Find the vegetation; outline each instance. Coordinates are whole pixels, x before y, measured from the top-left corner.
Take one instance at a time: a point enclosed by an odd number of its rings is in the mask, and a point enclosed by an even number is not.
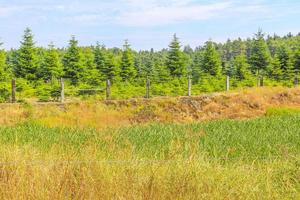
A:
[[[185,125],[156,123],[144,126],[140,125],[124,128],[98,131],[94,129],[62,128],[52,128],[30,121],[17,125],[0,127],[1,177],[0,183],[5,186],[0,189],[1,198],[17,198],[44,199],[48,198],[63,199],[67,198],[78,199],[84,198],[109,199],[115,198],[132,199],[225,199],[298,199],[300,194],[299,170],[300,140],[300,114],[293,112],[284,115],[239,121],[225,120],[203,123],[196,123]]]
[[[276,86],[290,86],[298,82],[300,53],[300,36],[291,34],[281,37],[275,35],[266,37],[260,29],[253,38],[230,40],[224,43],[217,43],[210,41],[194,49],[188,46],[182,47],[179,39],[175,34],[168,48],[156,51],[152,49],[136,51],[131,48],[129,42],[126,40],[123,48],[107,48],[98,42],[95,46],[84,47],[79,45],[74,35],[70,40],[67,48],[56,48],[52,42],[48,48],[37,47],[31,30],[27,28],[21,41],[19,49],[1,50],[0,55],[0,102],[8,100],[10,88],[9,81],[13,78],[17,78],[18,91],[17,92],[19,99],[25,97],[37,97],[50,100],[56,99],[55,92],[57,88],[57,79],[64,77],[66,81],[66,87],[72,91],[66,95],[81,95],[87,93],[76,92],[75,89],[97,88],[104,89],[106,79],[110,80],[112,84],[112,98],[121,98],[140,97],[145,95],[145,85],[146,79],[151,79],[151,95],[156,96],[167,95],[171,96],[186,95],[187,80],[190,76],[193,80],[193,94],[199,94],[203,92],[212,92],[224,90],[225,75],[231,76],[231,88],[251,87],[256,85],[260,80],[259,85]],[[41,93],[42,88],[48,88],[47,92]],[[104,96],[100,91],[100,99]]]

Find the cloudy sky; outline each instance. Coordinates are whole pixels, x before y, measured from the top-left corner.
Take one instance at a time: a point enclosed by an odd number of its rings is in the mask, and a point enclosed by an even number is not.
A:
[[[18,47],[24,29],[29,26],[33,31],[37,45],[44,46],[52,41],[59,47],[66,46],[71,35],[75,35],[82,45],[89,45],[94,44],[98,41],[109,47],[122,46],[124,39],[129,39],[134,49],[148,49],[152,47],[159,49],[167,46],[174,33],[178,35],[184,45],[189,44],[193,47],[200,45],[207,40],[224,41],[228,38],[251,37],[258,28],[262,28],[267,33],[273,34],[274,32],[280,35],[290,32],[295,33],[300,32],[300,0],[254,0],[250,1],[242,0],[0,0],[0,41],[4,42],[4,48]]]

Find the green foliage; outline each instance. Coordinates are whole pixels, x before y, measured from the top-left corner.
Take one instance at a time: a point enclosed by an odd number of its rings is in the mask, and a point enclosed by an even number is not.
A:
[[[7,99],[8,101],[11,94],[10,91],[11,91],[10,86],[10,84],[6,82],[0,82],[0,103],[3,103],[7,101]]]
[[[235,73],[234,73],[236,78],[241,81],[244,80],[249,79],[251,75],[249,69],[250,67],[247,62],[246,55],[242,54],[238,55],[234,58],[233,64],[235,68]]]
[[[6,63],[6,55],[5,51],[1,49],[1,43],[0,46],[0,82],[7,80],[9,75],[8,71],[8,67]]]
[[[296,74],[298,75],[300,72],[300,47],[298,47],[295,53],[294,58],[294,69]]]
[[[221,62],[220,57],[218,53],[215,48],[214,44],[210,41],[208,41],[205,46],[204,49],[203,56],[201,62],[201,70],[205,73],[207,73],[213,76],[217,76],[220,75],[221,67]]]
[[[31,81],[36,80],[37,76],[37,66],[38,68],[37,60],[37,56],[36,49],[34,45],[33,36],[31,29],[27,28],[24,32],[23,40],[21,42],[21,46],[20,48],[17,52],[16,62],[14,68],[14,72],[15,76],[20,78],[24,78]]]
[[[271,62],[269,66],[268,71],[269,76],[278,81],[282,79],[283,74],[281,66],[281,63],[279,58],[277,54],[275,54],[275,55]]]
[[[40,68],[40,76],[45,80],[52,80],[60,78],[63,74],[63,70],[60,58],[58,53],[53,44],[51,44],[53,43],[49,44],[48,48],[45,52],[44,59]]]
[[[278,50],[278,58],[280,62],[280,67],[283,74],[281,75],[283,75],[282,79],[285,80],[290,80],[293,76],[294,78],[294,74],[292,62],[292,55],[290,51],[285,45],[281,45]]]
[[[73,35],[70,41],[69,40],[69,45],[67,50],[63,58],[64,71],[64,75],[65,77],[70,79],[73,85],[77,85],[82,77],[83,77],[85,68],[84,67],[82,52],[78,46],[78,42]]]
[[[98,42],[97,45],[94,50],[94,60],[97,69],[102,76],[104,81],[108,79],[112,81],[117,74],[117,68],[116,64],[113,59],[113,54],[109,51],[106,50],[104,46],[100,46],[100,45]]]
[[[255,35],[251,49],[251,53],[250,57],[249,62],[251,66],[251,69],[253,73],[257,73],[257,75],[263,74],[269,64],[270,58],[270,53],[267,45],[264,38],[264,35],[260,29]]]
[[[47,48],[35,47],[31,30],[27,28],[25,32],[19,49],[0,50],[0,85],[10,85],[10,79],[14,77],[18,78],[18,98],[38,96],[47,96],[53,99],[49,93],[41,91],[43,87],[48,90],[46,85],[55,82],[59,77],[64,77],[67,83],[66,88],[74,90],[74,92],[66,92],[66,95],[82,96],[89,96],[93,93],[98,96],[104,97],[104,92],[76,92],[80,88],[90,89],[95,88],[105,88],[105,83],[107,79],[111,80],[114,98],[144,97],[145,91],[146,78],[151,81],[151,95],[166,95],[171,96],[187,94],[187,78],[191,76],[193,85],[192,90],[195,95],[204,92],[224,91],[226,74],[230,76],[230,85],[231,89],[255,86],[257,81],[254,75],[263,77],[265,86],[286,86],[291,87],[298,76],[300,71],[300,50],[299,45],[300,35],[279,37],[275,35],[265,37],[261,30],[251,39],[243,40],[239,38],[235,40],[228,40],[224,43],[215,43],[211,41],[206,42],[204,46],[200,46],[193,49],[189,46],[185,46],[182,52],[179,40],[175,34],[168,49],[133,51],[126,40],[123,48],[107,48],[101,45],[80,47],[74,36],[70,39],[68,48],[64,49],[55,48],[51,43]],[[2,86],[1,98],[7,99],[7,95]]]
[[[170,72],[170,75],[174,77],[181,77],[185,75],[186,73],[186,67],[184,62],[182,50],[181,52],[180,48],[181,48],[179,40],[176,35],[177,34],[174,34],[173,39],[169,46],[167,61],[166,63],[168,68]]]
[[[127,40],[125,40],[125,45],[124,43],[123,49],[121,65],[120,77],[121,77],[123,81],[129,81],[133,79],[135,75],[134,63],[134,59],[132,51],[129,44]]]

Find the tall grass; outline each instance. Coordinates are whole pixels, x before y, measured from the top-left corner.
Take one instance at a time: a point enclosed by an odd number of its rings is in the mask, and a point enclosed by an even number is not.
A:
[[[203,123],[196,123],[184,125],[176,124],[163,124],[137,125],[132,127],[99,131],[95,129],[56,128],[51,128],[31,122],[24,123],[13,126],[0,127],[0,199],[7,199],[300,199],[300,114],[291,114],[238,121],[234,120],[225,120]]]

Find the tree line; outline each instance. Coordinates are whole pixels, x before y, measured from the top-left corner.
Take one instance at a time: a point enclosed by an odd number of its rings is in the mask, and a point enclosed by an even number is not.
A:
[[[189,46],[182,47],[179,39],[175,34],[168,48],[157,51],[151,50],[134,51],[126,39],[123,48],[108,48],[99,43],[92,46],[79,46],[75,36],[72,36],[66,48],[58,48],[52,43],[46,48],[36,46],[31,28],[26,28],[18,49],[5,50],[0,47],[0,101],[6,100],[9,96],[9,81],[13,78],[17,79],[18,87],[18,92],[24,96],[51,96],[51,91],[57,91],[57,79],[63,77],[69,81],[69,87],[76,88],[91,88],[103,86],[105,80],[110,80],[113,86],[115,94],[121,97],[134,96],[142,93],[146,78],[152,81],[152,94],[157,95],[181,95],[185,92],[187,78],[192,79],[194,93],[206,92],[223,90],[225,76],[230,76],[232,87],[250,87],[257,84],[257,79],[264,80],[264,85],[281,85],[290,86],[297,80],[300,69],[300,35],[294,35],[290,33],[282,37],[275,35],[265,35],[260,29],[252,38],[228,40],[224,43],[217,43],[210,40],[203,45],[193,49]]]

